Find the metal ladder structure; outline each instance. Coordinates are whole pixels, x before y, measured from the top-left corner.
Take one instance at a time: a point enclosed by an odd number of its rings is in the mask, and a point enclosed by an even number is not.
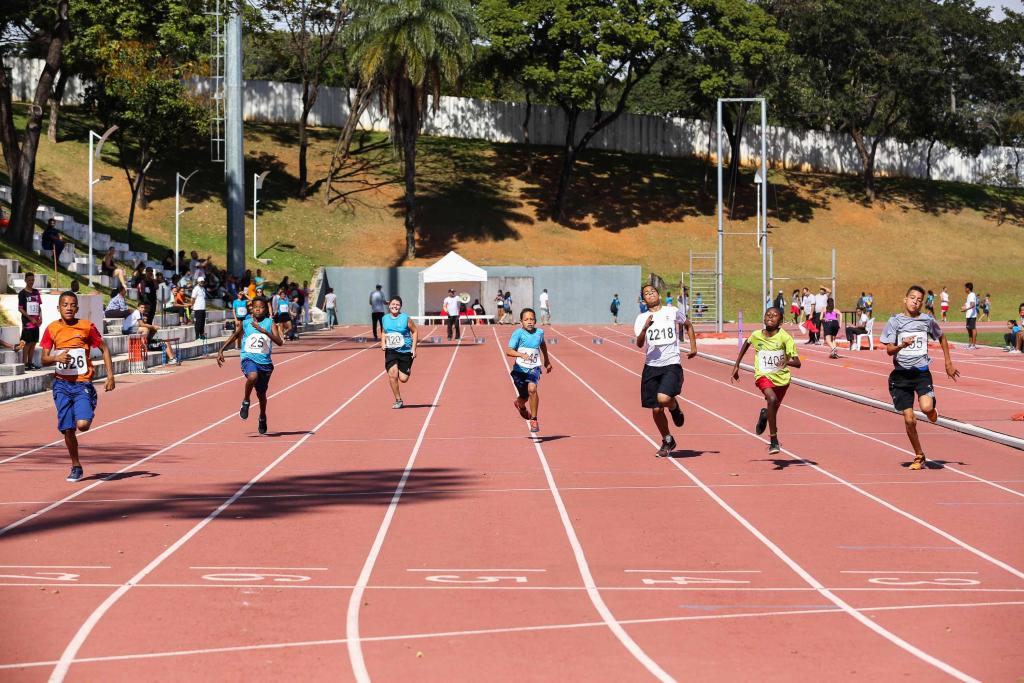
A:
[[[210,148],[211,161],[221,163],[225,162],[225,29],[224,16],[221,9],[221,0],[215,0],[213,11],[206,13],[212,18],[211,37],[210,70],[211,87]]]
[[[689,273],[683,273],[683,279],[689,291],[688,314],[692,321],[699,323],[715,323],[718,319],[718,312],[719,304],[717,296],[717,284],[718,280],[717,263],[717,256],[716,252],[702,253],[691,252],[689,254]],[[701,301],[698,309],[696,299],[698,292],[701,296]]]

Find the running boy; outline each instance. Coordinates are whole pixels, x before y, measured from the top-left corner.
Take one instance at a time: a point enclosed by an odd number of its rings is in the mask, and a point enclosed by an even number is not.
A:
[[[750,346],[755,348],[754,371],[755,386],[763,393],[767,406],[761,409],[755,429],[756,435],[762,435],[767,425],[770,435],[769,454],[779,453],[781,449],[778,439],[777,420],[777,412],[789,388],[791,379],[790,367],[801,368],[801,362],[797,352],[793,338],[781,327],[783,316],[782,311],[776,307],[771,307],[764,313],[764,329],[753,332],[745,341],[735,362],[732,374],[732,381],[738,380],[741,361]]]
[[[697,355],[696,336],[684,310],[662,304],[659,290],[652,283],[642,287],[641,298],[648,311],[637,316],[634,325],[637,347],[645,348],[645,364],[641,381],[641,402],[643,407],[652,409],[653,419],[662,437],[662,443],[656,455],[660,457],[668,457],[676,447],[676,442],[670,433],[665,412],[667,407],[676,427],[682,427],[685,419],[676,397],[682,390],[683,374],[680,362],[679,327],[686,329],[690,345],[689,359]]]
[[[272,343],[282,346],[283,342],[279,325],[270,320],[267,301],[260,296],[251,301],[251,315],[245,318],[235,329],[218,352],[217,361],[219,367],[223,366],[225,350],[233,345],[237,339],[241,339],[241,349],[240,353],[241,369],[246,378],[244,397],[239,410],[239,417],[244,420],[248,418],[252,391],[255,388],[260,407],[258,426],[258,434],[267,434],[267,420],[266,411],[269,382],[274,369],[271,357]]]
[[[60,295],[58,302],[60,317],[46,328],[41,343],[41,361],[44,366],[55,365],[52,392],[58,419],[58,430],[63,433],[72,466],[66,481],[77,482],[83,478],[84,472],[80,462],[76,431],[89,431],[95,413],[97,395],[91,381],[95,372],[90,357],[92,347],[101,350],[106,376],[105,391],[112,391],[115,387],[114,372],[110,353],[100,333],[91,321],[77,319],[78,297],[69,290]]]
[[[916,419],[913,408],[915,392],[921,409],[932,423],[937,421],[936,399],[931,374],[929,370],[928,338],[937,339],[941,345],[947,375],[955,381],[960,373],[953,365],[950,355],[948,343],[938,323],[929,315],[920,313],[925,294],[923,287],[914,284],[908,290],[904,299],[904,312],[893,315],[889,320],[880,338],[889,355],[893,357],[894,369],[889,376],[888,385],[895,409],[903,414],[907,434],[916,455],[909,469],[921,470],[926,459],[921,447],[916,427]]]
[[[544,336],[544,330],[537,327],[536,314],[532,308],[523,308],[520,314],[521,327],[515,330],[511,336],[506,351],[506,355],[516,359],[510,374],[518,393],[518,398],[514,401],[514,405],[520,416],[529,421],[530,432],[539,432],[538,414],[539,402],[538,385],[541,375],[541,354],[543,358],[544,371],[550,373],[552,369]],[[525,408],[529,399],[529,411]]]
[[[236,329],[241,326],[244,320],[249,314],[249,303],[245,289],[240,289],[237,294],[237,298],[232,303],[232,309],[234,316],[234,321]],[[237,348],[241,348],[239,339]]]
[[[401,312],[403,303],[401,297],[394,295],[388,302],[388,312],[382,319],[382,333],[381,346],[385,353],[385,368],[390,386],[395,400],[392,409],[402,409],[404,404],[400,391],[400,383],[408,382],[418,342],[418,334],[416,325],[406,313]]]

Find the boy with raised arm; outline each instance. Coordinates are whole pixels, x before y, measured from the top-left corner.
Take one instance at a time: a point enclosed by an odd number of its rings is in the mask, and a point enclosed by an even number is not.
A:
[[[881,343],[885,344],[888,355],[893,358],[894,367],[889,376],[888,385],[895,409],[902,413],[907,434],[916,455],[909,469],[918,470],[923,469],[926,459],[922,449],[916,427],[916,419],[913,406],[916,394],[921,409],[932,423],[937,421],[936,399],[931,374],[929,369],[928,338],[939,341],[943,352],[946,374],[955,381],[960,373],[953,365],[950,355],[948,342],[935,318],[921,312],[925,295],[924,289],[916,284],[908,289],[904,299],[904,312],[893,315],[889,320],[880,338]]]
[[[265,298],[257,297],[251,301],[251,315],[243,320],[235,329],[218,352],[217,361],[219,368],[225,362],[224,351],[233,345],[236,339],[241,339],[241,369],[246,378],[244,397],[239,412],[239,417],[245,421],[248,417],[252,390],[255,388],[260,407],[260,414],[258,422],[258,432],[265,435],[267,431],[267,392],[274,367],[271,359],[272,343],[282,347],[283,343],[279,325],[269,318],[268,304]]]

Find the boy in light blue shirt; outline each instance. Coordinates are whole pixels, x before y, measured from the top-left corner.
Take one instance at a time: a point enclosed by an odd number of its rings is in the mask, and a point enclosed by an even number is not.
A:
[[[257,297],[251,303],[252,314],[237,325],[218,353],[217,360],[219,368],[225,362],[224,351],[240,339],[241,343],[240,359],[242,372],[246,378],[244,397],[239,412],[240,419],[247,420],[249,412],[251,393],[255,388],[260,407],[258,430],[259,434],[267,434],[267,392],[271,375],[274,369],[271,357],[272,344],[283,345],[279,324],[272,321],[269,316],[268,305],[265,298]]]
[[[506,355],[516,359],[510,374],[518,392],[518,398],[513,402],[521,417],[529,421],[530,431],[534,433],[539,432],[538,414],[539,400],[537,389],[541,374],[541,365],[548,374],[552,369],[544,336],[544,330],[536,326],[536,314],[532,308],[524,308],[520,314],[520,327],[514,331],[509,341]],[[528,400],[531,409],[525,408]]]

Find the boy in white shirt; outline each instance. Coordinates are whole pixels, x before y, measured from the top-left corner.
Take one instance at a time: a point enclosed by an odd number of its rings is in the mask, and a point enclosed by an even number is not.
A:
[[[963,285],[967,296],[965,305],[961,307],[961,311],[965,312],[966,326],[969,338],[967,349],[971,350],[976,349],[977,332],[976,327],[978,311],[978,300],[977,295],[973,290],[973,282],[968,282]]]

